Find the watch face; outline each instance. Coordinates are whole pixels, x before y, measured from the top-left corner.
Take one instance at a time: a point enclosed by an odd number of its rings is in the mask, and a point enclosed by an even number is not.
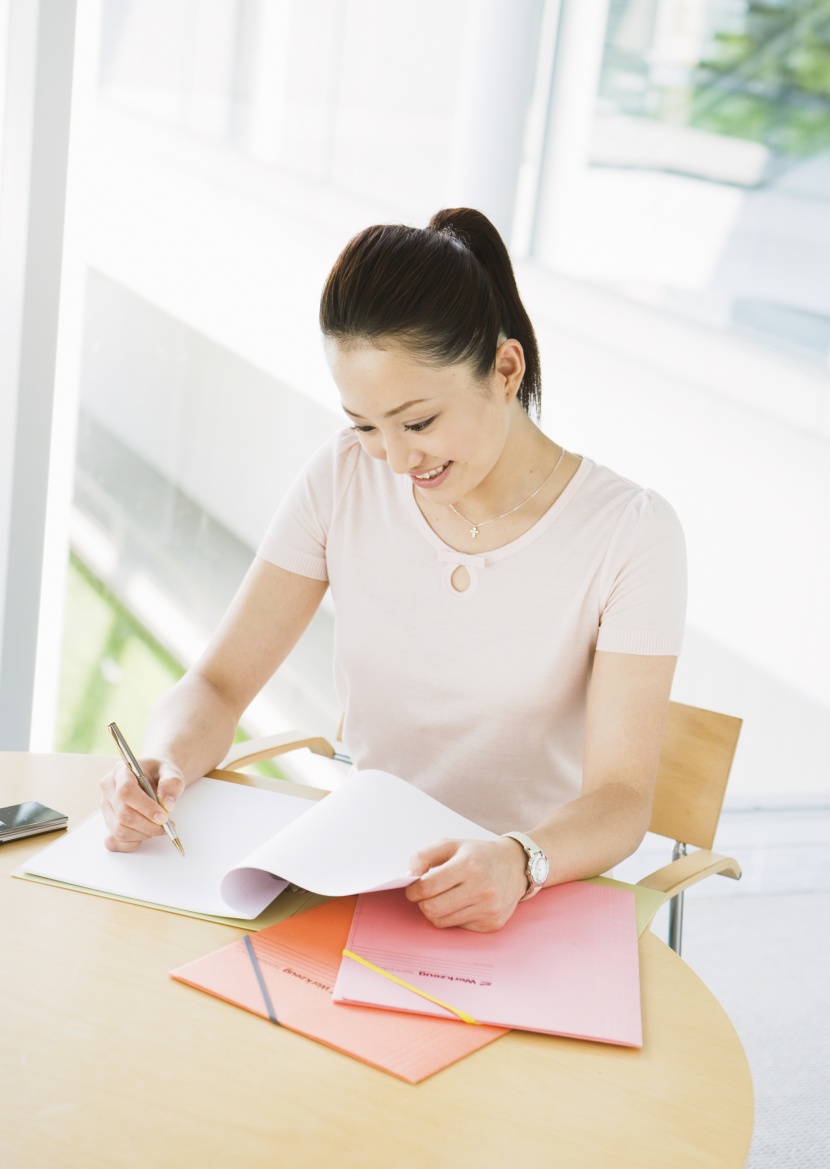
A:
[[[536,885],[542,885],[548,876],[549,868],[549,863],[547,859],[544,855],[536,855],[533,859],[530,866],[530,875],[532,882]]]

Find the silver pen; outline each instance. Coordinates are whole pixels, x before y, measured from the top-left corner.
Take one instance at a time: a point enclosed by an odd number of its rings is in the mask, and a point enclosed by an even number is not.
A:
[[[137,760],[115,722],[109,724],[108,728],[125,763],[132,772],[144,792],[156,803],[163,808],[155,790],[143,772]],[[183,857],[184,850],[173,822],[169,817],[163,825],[164,830]]]

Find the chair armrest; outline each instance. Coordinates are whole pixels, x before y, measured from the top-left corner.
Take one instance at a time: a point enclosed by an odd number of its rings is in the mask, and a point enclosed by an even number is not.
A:
[[[663,893],[666,899],[673,897],[690,886],[711,875],[718,874],[738,880],[741,876],[741,870],[736,860],[702,849],[681,857],[639,881],[638,885],[653,889]]]
[[[298,730],[293,730],[278,734],[260,737],[235,744],[224,759],[219,765],[219,770],[240,770],[250,764],[301,748],[307,748],[314,753],[331,758],[335,757],[335,748],[322,736],[309,734]]]

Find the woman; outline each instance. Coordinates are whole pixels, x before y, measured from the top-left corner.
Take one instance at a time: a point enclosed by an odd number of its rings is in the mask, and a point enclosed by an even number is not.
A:
[[[330,584],[336,609],[335,670],[348,747],[356,765],[394,772],[502,836],[493,842],[441,841],[412,859],[416,879],[406,892],[436,926],[496,930],[540,887],[603,872],[635,851],[645,833],[685,605],[685,563],[682,533],[670,507],[659,497],[552,442],[532,420],[540,401],[540,368],[534,332],[519,297],[507,250],[492,224],[474,209],[440,211],[425,230],[390,225],[368,228],[349,243],[327,279],[319,316],[331,371],[351,426],[322,446],[284,500],[231,607],[204,656],[156,707],[146,734],[143,763],[169,811],[187,783],[213,769],[227,752],[241,713],[294,646]],[[120,764],[102,782],[109,848],[130,851],[158,832],[165,817]]]

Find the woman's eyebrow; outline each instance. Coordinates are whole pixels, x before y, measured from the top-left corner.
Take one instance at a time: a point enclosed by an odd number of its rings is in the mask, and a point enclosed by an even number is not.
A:
[[[388,418],[398,414],[411,407],[422,403],[432,401],[429,399],[414,399],[406,402],[386,413],[384,417]],[[350,411],[347,407],[343,406],[344,411],[352,417],[360,419],[362,416],[354,412]]]

